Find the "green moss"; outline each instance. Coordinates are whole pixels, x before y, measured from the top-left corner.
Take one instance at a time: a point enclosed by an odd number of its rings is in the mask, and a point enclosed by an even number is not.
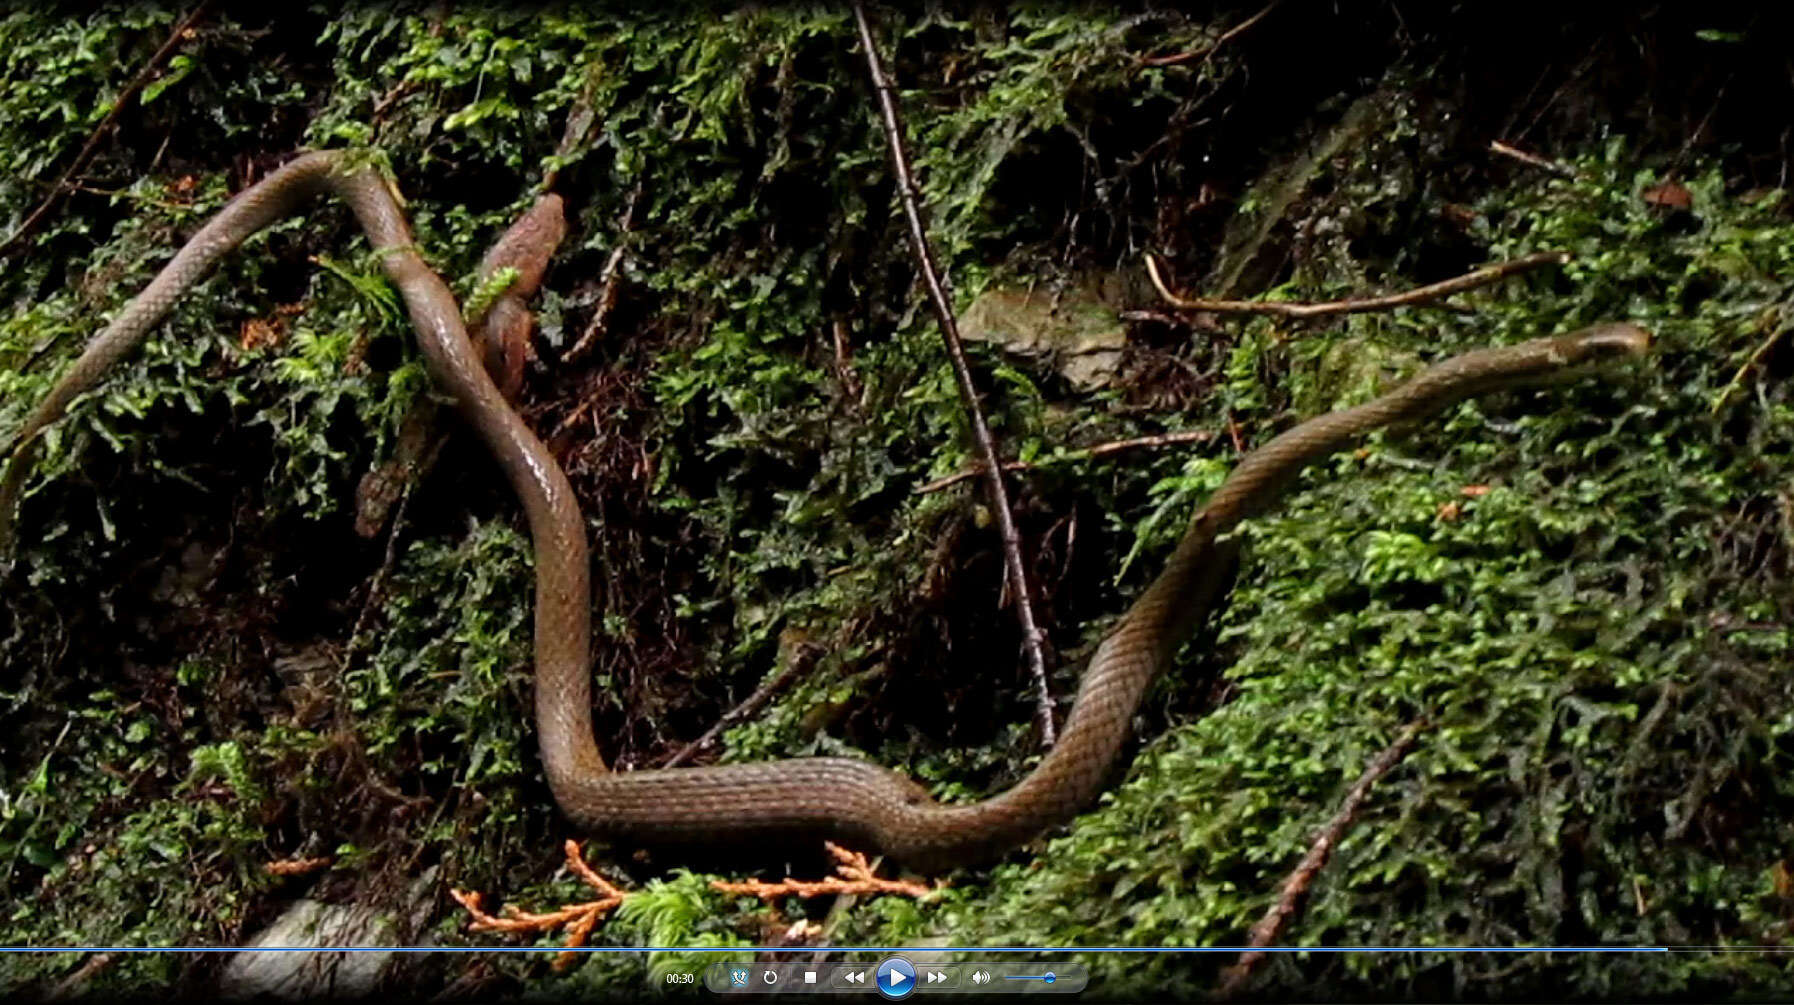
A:
[[[1574,262],[1460,297],[1473,316],[1410,309],[1304,328],[1261,319],[1196,334],[1185,414],[1142,413],[1125,387],[1083,396],[1040,364],[974,346],[995,428],[1021,457],[1173,428],[1237,429],[1251,443],[1451,352],[1620,317],[1654,328],[1660,351],[1640,372],[1483,400],[1316,465],[1287,504],[1245,528],[1250,551],[1222,622],[1152,694],[1141,753],[1101,807],[923,905],[875,898],[839,921],[839,943],[1212,945],[1238,942],[1368,759],[1418,715],[1434,725],[1373,795],[1283,939],[1294,944],[1786,943],[1778,864],[1791,835],[1782,765],[1794,709],[1785,678],[1791,413],[1768,341],[1784,323],[1794,234],[1776,194],[1745,201],[1712,164],[1675,161],[1696,211],[1668,215],[1637,198],[1672,161],[1618,141],[1579,153],[1580,179],[1483,185],[1463,236],[1477,262],[1561,247]],[[392,166],[426,256],[467,295],[479,254],[557,168],[575,236],[551,273],[529,419],[551,430],[583,403],[592,417],[555,441],[588,503],[600,584],[599,718],[607,751],[644,765],[697,733],[774,671],[791,638],[820,647],[816,668],[760,717],[727,733],[725,760],[863,750],[953,798],[975,799],[1016,779],[1033,754],[1025,673],[1001,670],[1016,652],[993,546],[965,489],[915,496],[913,487],[969,463],[958,399],[915,282],[849,22],[837,11],[471,12],[393,5],[281,20],[276,38],[223,12],[129,119],[162,131],[124,131],[75,197],[0,279],[0,430],[14,429],[85,339],[244,178],[301,145],[368,144]],[[555,868],[564,831],[536,766],[529,715],[531,557],[509,492],[457,426],[392,553],[347,529],[353,489],[429,386],[394,300],[340,208],[276,226],[194,291],[150,342],[56,428],[24,513],[31,535],[0,601],[0,707],[13,738],[0,758],[1,940],[13,944],[233,942],[302,885],[262,874],[268,859],[330,852],[329,896],[382,900],[429,864],[450,883],[537,905],[584,898]],[[1195,198],[1175,132],[1098,125],[1178,122],[1240,79],[1227,49],[1193,67],[1141,70],[1136,55],[1206,45],[1201,24],[1033,8],[1013,14],[934,15],[885,31],[938,241],[963,306],[991,281],[1131,267],[1161,208]],[[1041,552],[1066,695],[1083,655],[1233,462],[1224,434],[1201,448],[1055,460],[1026,477],[1022,524]],[[1443,198],[1425,184],[1441,119],[1409,101],[1400,68],[1383,81],[1374,126],[1318,153],[1282,210],[1329,222],[1271,295],[1313,300],[1438,278],[1406,245]],[[170,12],[132,8],[78,20],[30,10],[0,19],[0,219],[21,219],[170,25]],[[1739,957],[1409,956],[1279,957],[1261,975],[1265,991],[1528,993],[1785,987],[1786,976]],[[622,945],[746,946],[760,940],[763,911],[681,871],[653,875],[595,939]],[[538,957],[502,956],[489,965],[543,993],[615,992],[689,960],[593,956],[567,978],[545,978]],[[1224,959],[1093,956],[1104,994],[1205,990]],[[590,312],[598,268],[625,245],[624,310],[592,363],[558,367]],[[204,971],[135,955],[95,978],[94,989],[186,986]],[[7,956],[0,982],[15,990],[67,973],[73,959]],[[445,901],[426,928],[444,942],[484,942]],[[244,349],[248,322],[278,325],[280,345]],[[575,102],[589,104],[592,128],[560,145]],[[1219,675],[1229,699],[1205,715],[1196,694]],[[446,984],[451,964],[424,962],[419,987]]]

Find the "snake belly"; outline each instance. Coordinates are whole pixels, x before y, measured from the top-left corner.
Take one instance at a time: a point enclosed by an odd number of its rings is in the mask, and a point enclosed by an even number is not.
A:
[[[1587,364],[1645,353],[1651,338],[1642,328],[1621,322],[1451,357],[1367,403],[1307,420],[1247,454],[1192,520],[1166,565],[1110,630],[1089,661],[1058,743],[1011,789],[977,803],[941,804],[904,776],[859,759],[821,758],[625,772],[610,772],[595,743],[591,712],[589,555],[583,517],[564,471],[499,392],[469,336],[450,290],[418,255],[406,219],[382,175],[337,150],[305,153],[237,196],[200,230],[92,342],[24,423],[0,483],[0,552],[6,548],[19,493],[32,467],[40,433],[150,332],[177,299],[222,256],[318,194],[329,193],[348,203],[404,302],[430,372],[498,461],[526,510],[535,555],[535,715],[544,769],[556,803],[573,823],[594,834],[633,841],[715,844],[765,839],[831,837],[926,868],[962,864],[999,854],[1090,806],[1114,768],[1145,690],[1216,598],[1223,534],[1275,502],[1303,465],[1389,423],[1419,419],[1471,396],[1573,372]]]

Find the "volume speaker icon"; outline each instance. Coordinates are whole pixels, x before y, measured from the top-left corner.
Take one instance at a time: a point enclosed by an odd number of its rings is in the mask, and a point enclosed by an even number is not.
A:
[[[976,985],[982,985],[990,983],[992,979],[992,975],[989,971],[980,969],[975,971],[970,975],[969,980]]]

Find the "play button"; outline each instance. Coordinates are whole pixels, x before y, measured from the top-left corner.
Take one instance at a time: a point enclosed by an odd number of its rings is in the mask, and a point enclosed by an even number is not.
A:
[[[878,967],[876,973],[876,983],[881,994],[888,999],[901,999],[907,997],[916,987],[916,971],[908,961],[900,957],[893,957],[882,962]]]

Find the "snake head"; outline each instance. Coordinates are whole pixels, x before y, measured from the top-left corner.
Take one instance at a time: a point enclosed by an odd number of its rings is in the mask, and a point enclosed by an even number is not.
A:
[[[1638,325],[1626,322],[1609,322],[1592,326],[1560,337],[1559,341],[1571,363],[1591,363],[1644,356],[1649,351],[1652,339],[1651,333]]]

